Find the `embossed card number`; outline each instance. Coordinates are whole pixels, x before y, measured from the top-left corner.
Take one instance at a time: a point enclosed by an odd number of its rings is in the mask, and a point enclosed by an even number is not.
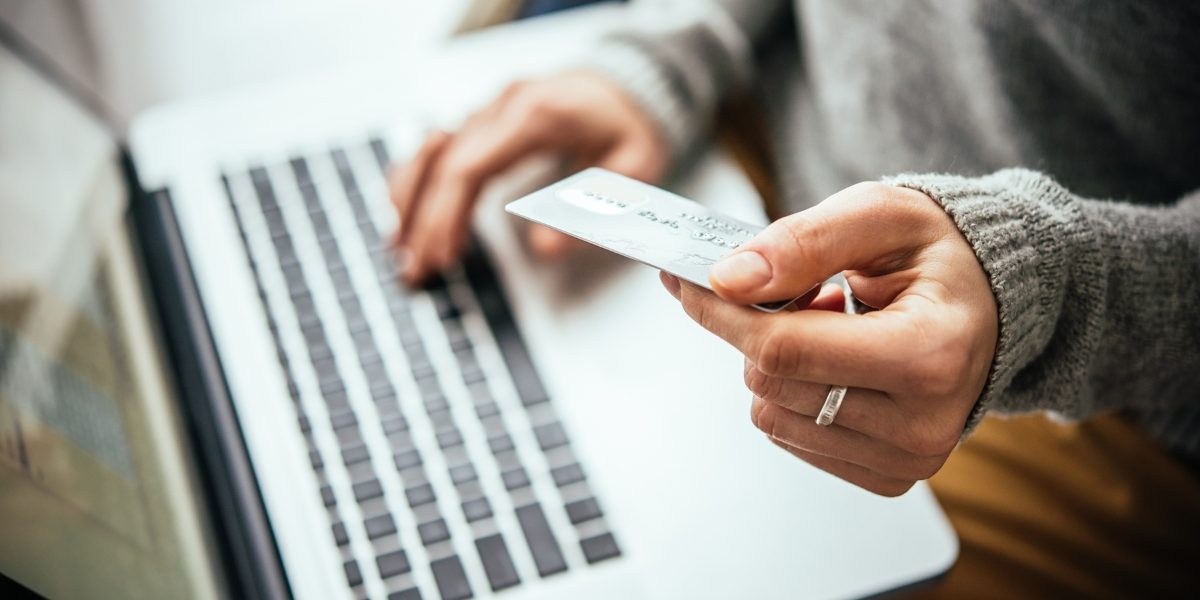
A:
[[[708,267],[756,235],[763,228],[710,210],[699,204],[656,187],[598,168],[591,168],[508,204],[506,210],[515,215],[540,223],[616,253],[660,269],[709,290]],[[793,299],[754,306],[763,311],[774,312],[785,308]]]

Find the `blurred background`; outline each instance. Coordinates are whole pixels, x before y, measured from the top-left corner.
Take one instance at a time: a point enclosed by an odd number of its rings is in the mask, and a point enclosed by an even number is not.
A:
[[[253,0],[5,0],[0,8],[0,19],[51,52],[74,77],[105,102],[113,120],[121,131],[140,110],[169,100],[219,92],[250,84],[333,70],[366,59],[396,58],[398,68],[417,59],[457,33],[591,3],[595,0]]]

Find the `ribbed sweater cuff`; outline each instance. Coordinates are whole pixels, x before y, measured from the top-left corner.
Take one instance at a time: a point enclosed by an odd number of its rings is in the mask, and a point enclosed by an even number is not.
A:
[[[997,303],[999,318],[999,332],[997,348],[987,383],[968,420],[964,435],[970,432],[989,409],[1011,412],[1029,411],[1035,407],[1008,406],[1002,396],[1019,371],[1035,359],[1053,327],[1059,307],[1051,305],[1048,289],[1054,285],[1048,278],[1060,276],[1061,268],[1055,269],[1054,258],[1061,249],[1063,224],[1070,221],[1073,208],[1069,195],[1049,177],[1027,170],[1009,169],[979,179],[936,174],[903,174],[884,179],[886,183],[921,191],[940,204],[954,221],[973,249],[989,281]]]
[[[636,44],[622,39],[611,39],[601,43],[580,62],[575,66],[600,74],[620,86],[640,108],[644,110],[651,120],[656,125],[668,147],[670,163],[674,164],[694,142],[702,128],[695,115],[680,101],[678,89],[662,65]]]

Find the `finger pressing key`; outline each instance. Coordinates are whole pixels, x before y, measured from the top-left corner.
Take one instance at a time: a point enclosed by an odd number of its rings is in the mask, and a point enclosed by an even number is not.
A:
[[[404,244],[411,229],[412,218],[416,202],[429,176],[430,165],[437,160],[438,155],[447,147],[451,135],[441,130],[431,132],[418,150],[407,163],[393,167],[389,175],[390,196],[399,218],[399,225],[392,241],[394,245],[400,246]]]

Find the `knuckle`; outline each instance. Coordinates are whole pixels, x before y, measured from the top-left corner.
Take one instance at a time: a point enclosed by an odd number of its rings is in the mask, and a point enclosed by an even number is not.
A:
[[[959,336],[939,323],[923,320],[916,316],[901,313],[903,320],[898,326],[898,339],[910,340],[910,356],[916,356],[917,360],[910,361],[902,371],[905,375],[905,385],[913,394],[932,400],[945,399],[956,394],[967,373],[968,351],[959,341]]]
[[[770,377],[751,364],[745,372],[745,384],[750,392],[761,399],[774,401],[778,399],[782,383],[776,378]]]
[[[903,495],[907,492],[915,485],[916,481],[902,480],[904,481],[887,481],[879,482],[867,488],[871,491],[881,496],[892,498],[898,497]]]
[[[757,370],[757,368],[752,365],[746,368],[745,377],[746,389],[750,390],[751,394],[759,397],[763,400],[773,400],[769,396],[773,395],[770,389],[770,378],[767,374]]]
[[[847,192],[852,196],[859,199],[867,201],[876,201],[890,196],[890,192],[894,189],[893,186],[876,181],[862,181],[847,188]]]
[[[936,348],[924,352],[924,359],[919,361],[914,374],[918,379],[914,381],[916,392],[925,397],[935,399],[943,399],[952,397],[958,394],[962,388],[967,372],[966,356],[956,348],[940,343]]]
[[[775,438],[775,429],[777,420],[774,412],[766,402],[757,402],[752,404],[751,411],[751,421],[755,427],[773,439]]]
[[[530,86],[530,82],[525,79],[516,79],[505,86],[498,98],[503,99],[501,100],[511,98],[525,90]]]
[[[762,336],[754,354],[754,361],[759,371],[769,376],[778,376],[786,374],[794,370],[795,365],[802,361],[800,349],[792,338],[778,329],[771,329]]]
[[[525,79],[518,79],[506,85],[500,93],[484,108],[479,112],[484,113],[501,113],[511,110],[529,96],[537,93],[539,86],[537,81]]]
[[[798,265],[823,265],[821,253],[821,249],[826,247],[825,240],[828,228],[821,226],[821,218],[806,211],[789,216],[772,224],[769,228],[774,228],[772,235],[778,242],[786,245],[790,255]]]
[[[554,96],[541,93],[527,93],[514,100],[516,118],[522,122],[531,125],[536,123],[552,128],[559,124],[559,116],[564,112],[561,101]]]
[[[898,442],[901,448],[919,457],[934,457],[943,459],[951,453],[959,441],[961,430],[953,427],[946,427],[936,424],[931,426],[909,428],[907,434]],[[939,462],[937,468],[941,468]]]
[[[700,295],[693,293],[689,287],[685,285],[681,289],[681,303],[686,314],[703,327],[707,329],[712,329],[714,319],[712,307]]]
[[[482,177],[483,164],[479,158],[461,150],[456,150],[447,156],[442,166],[441,173],[444,178],[455,180],[474,180]]]
[[[945,461],[941,459],[929,459],[920,462],[916,467],[914,475],[916,480],[927,480],[933,477],[941,468]]]

